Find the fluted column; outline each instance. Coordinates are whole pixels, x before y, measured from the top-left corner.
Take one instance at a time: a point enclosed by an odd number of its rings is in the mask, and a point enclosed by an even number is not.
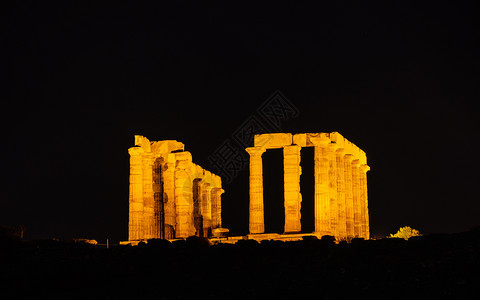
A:
[[[265,229],[264,224],[264,211],[263,188],[263,174],[262,155],[266,149],[261,147],[250,147],[246,149],[250,156],[250,165],[249,188],[249,194],[250,198],[249,205],[249,230],[250,234],[257,234],[264,233]]]
[[[175,193],[175,153],[167,154],[167,162],[163,165],[162,174],[163,197],[164,207],[164,221],[165,219],[164,231],[165,235],[164,238],[169,239],[175,238],[175,234],[174,230],[176,223]]]
[[[314,204],[315,228],[315,232],[321,235],[331,235],[330,226],[330,200],[329,195],[328,162],[327,149],[331,140],[323,136],[321,137],[311,137],[310,140],[314,145],[314,171],[315,183],[314,187],[315,191]]]
[[[360,180],[360,199],[361,209],[362,231],[362,237],[368,240],[370,236],[369,229],[369,222],[368,201],[367,178],[367,173],[371,168],[367,165],[361,165],[359,174]]]
[[[346,222],[346,215],[345,192],[345,182],[344,159],[344,150],[345,149],[341,148],[336,151],[336,162],[337,194],[337,214],[338,218],[337,227],[338,236],[337,236],[339,240],[345,239],[347,237]]]
[[[212,223],[212,209],[211,192],[212,188],[210,184],[208,183],[204,183],[202,187],[202,206],[203,226],[203,230],[204,232],[202,236],[207,237],[211,235]]]
[[[144,151],[141,147],[133,147],[128,149],[130,157],[129,193],[129,229],[128,240],[136,240],[142,238],[143,234],[143,178],[142,155]]]
[[[175,153],[177,161],[176,160],[175,175],[175,193],[176,215],[176,224],[175,233],[177,238],[184,238],[195,235],[195,232],[193,216],[193,181],[191,176],[192,164],[192,158],[190,152],[179,152]]]
[[[155,208],[154,201],[153,178],[153,168],[154,160],[152,152],[144,152],[143,159],[143,186],[144,208],[144,235],[142,238],[146,239],[150,239],[155,237]]]
[[[154,204],[154,233],[153,231],[154,238],[164,238],[164,223],[165,225],[164,216],[165,216],[164,211],[163,191],[162,176],[163,158],[156,158],[153,167],[153,182]]]
[[[300,155],[301,147],[296,145],[283,146],[284,158],[284,196],[285,218],[285,225],[284,229],[285,233],[292,232],[301,232],[301,212],[300,212],[302,197],[300,191],[300,181],[301,169],[300,162],[301,158]]]
[[[330,205],[330,220],[329,222],[331,235],[338,237],[339,232],[338,223],[338,214],[337,191],[337,174],[336,151],[339,146],[335,143],[329,143],[327,148],[328,170],[328,190]]]
[[[212,206],[212,228],[218,228],[222,226],[221,211],[221,196],[224,192],[224,190],[220,188],[213,188],[211,192]]]
[[[348,238],[354,238],[354,214],[353,191],[352,168],[353,155],[347,153],[344,157],[344,163],[345,185],[345,191],[346,213],[346,229]]]
[[[362,237],[362,226],[361,215],[360,192],[359,168],[360,164],[358,159],[354,159],[352,162],[352,193],[353,197],[354,217],[354,237]]]

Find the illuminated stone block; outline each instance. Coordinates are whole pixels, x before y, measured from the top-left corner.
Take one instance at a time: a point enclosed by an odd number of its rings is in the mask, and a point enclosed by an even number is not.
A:
[[[274,133],[270,134],[265,134],[255,135],[254,138],[254,143],[255,147],[259,147],[267,149],[281,148],[292,144],[292,134],[288,133]]]
[[[301,213],[300,211],[302,198],[300,192],[300,177],[301,173],[300,160],[300,153],[301,147],[296,145],[292,145],[283,147],[284,155],[284,193],[285,221],[284,232],[301,232]]]
[[[254,234],[264,233],[264,212],[263,189],[263,174],[262,155],[266,149],[261,147],[251,147],[246,149],[250,156],[249,192],[250,199],[249,208],[249,233]]]
[[[156,238],[184,238],[194,235],[210,236],[215,228],[221,228],[221,195],[223,191],[220,177],[206,170],[192,162],[192,154],[184,150],[184,144],[174,140],[168,140],[152,142],[140,135],[135,135],[135,147],[129,148],[130,161],[129,214],[129,240],[138,240]],[[199,213],[202,220],[202,228],[198,233],[195,229],[193,191],[195,181],[201,182],[203,188],[199,199],[201,206]]]
[[[266,149],[282,148],[284,152],[284,197],[285,219],[285,233],[292,233],[301,231],[301,217],[300,212],[302,197],[300,190],[301,160],[300,153],[301,147],[314,147],[314,220],[316,236],[333,235],[339,240],[357,237],[369,238],[367,183],[366,173],[369,169],[365,152],[349,141],[336,131],[331,133],[300,133],[292,135],[287,133],[276,133],[256,135],[254,139],[255,146],[245,149],[250,155],[250,214],[249,223],[250,237],[260,239],[264,238],[263,184],[262,155]]]

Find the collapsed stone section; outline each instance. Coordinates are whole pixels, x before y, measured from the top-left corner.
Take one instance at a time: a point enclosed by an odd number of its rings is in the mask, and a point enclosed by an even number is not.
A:
[[[185,238],[191,236],[209,237],[215,229],[221,228],[221,196],[223,192],[221,178],[214,174],[193,163],[191,153],[184,150],[184,144],[174,140],[168,140],[151,142],[146,137],[135,135],[135,147],[129,148],[130,160],[129,215],[129,240],[141,240],[155,238],[171,239],[176,238]]]
[[[314,175],[315,179],[314,192],[314,202],[315,234],[320,235],[331,235],[339,239],[348,239],[356,237],[369,238],[369,222],[366,172],[370,170],[367,161],[365,152],[336,132],[330,133],[302,133],[298,134],[282,133],[262,134],[254,136],[254,147],[245,148],[250,155],[250,211],[249,224],[250,234],[264,234],[263,183],[262,154],[268,149],[283,148],[284,156],[284,183],[285,233],[301,232],[301,216],[300,212],[302,198],[299,185],[301,172],[300,161],[300,151],[302,147],[314,147]]]

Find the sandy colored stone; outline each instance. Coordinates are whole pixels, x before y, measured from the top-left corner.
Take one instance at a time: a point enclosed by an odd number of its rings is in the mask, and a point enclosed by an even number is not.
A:
[[[269,149],[281,148],[292,144],[292,134],[288,133],[272,133],[270,134],[259,134],[254,136],[254,146]]]
[[[292,135],[290,144],[290,134],[282,133],[255,135],[255,147],[246,148],[250,155],[250,219],[249,223],[250,237],[264,233],[263,190],[263,175],[261,154],[267,149],[283,148],[284,154],[284,187],[285,233],[299,232],[301,228],[301,218],[300,211],[301,207],[300,178],[301,173],[300,160],[301,147],[314,147],[314,205],[315,229],[314,236],[333,235],[339,240],[357,237],[369,238],[367,183],[366,173],[369,169],[365,152],[337,132],[329,133],[300,133]]]
[[[184,238],[194,235],[211,235],[214,229],[221,227],[221,196],[223,192],[221,178],[214,174],[193,163],[191,153],[184,150],[184,144],[174,140],[168,140],[152,142],[140,135],[135,135],[135,147],[129,147],[130,161],[129,214],[129,240],[142,240],[154,238]],[[194,218],[193,183],[197,180],[202,182],[202,187],[199,202],[200,208],[199,212],[202,225],[200,232],[195,229]]]

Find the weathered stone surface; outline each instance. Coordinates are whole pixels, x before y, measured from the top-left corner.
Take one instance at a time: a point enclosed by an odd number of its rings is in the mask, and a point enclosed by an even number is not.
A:
[[[288,133],[273,133],[269,134],[259,134],[254,136],[254,146],[263,148],[268,149],[281,148],[292,144],[292,134]]]
[[[354,217],[353,188],[352,171],[352,167],[353,155],[349,154],[344,155],[344,163],[345,185],[345,200],[346,204],[345,208],[346,216],[346,222],[347,238],[354,238]]]
[[[336,163],[337,195],[338,218],[337,223],[337,233],[336,237],[340,240],[347,239],[346,218],[345,181],[344,160],[344,150],[345,149],[341,148],[336,151]]]
[[[368,240],[370,236],[369,231],[369,219],[368,206],[367,183],[367,178],[366,174],[371,168],[367,165],[361,165],[359,169],[360,175],[359,173],[360,189],[361,220],[362,232],[362,237]]]
[[[129,240],[136,240],[158,238],[185,238],[193,235],[210,236],[213,229],[221,227],[221,195],[223,191],[220,177],[193,163],[191,152],[184,151],[184,144],[174,140],[150,142],[146,137],[135,135],[135,147],[129,148],[130,160],[129,220]],[[198,199],[199,215],[202,221],[202,227],[200,231],[195,230],[194,211],[194,181],[202,182]]]
[[[325,136],[311,137],[310,140],[315,146],[314,155],[314,178],[315,182],[314,187],[314,202],[315,232],[316,232],[322,235],[331,235],[330,228],[330,206],[328,170],[329,170],[328,155],[328,145],[331,141]]]
[[[301,133],[293,135],[282,133],[255,135],[255,147],[246,148],[250,155],[250,219],[249,228],[252,235],[264,233],[263,190],[263,179],[261,155],[266,149],[283,148],[284,152],[284,183],[285,233],[299,232],[301,228],[300,218],[301,196],[299,183],[301,174],[300,161],[300,153],[301,147],[315,147],[314,160],[315,189],[314,200],[315,235],[319,236],[328,235],[334,236],[340,240],[358,237],[369,238],[367,183],[366,173],[369,169],[365,152],[336,132],[330,133]]]
[[[300,177],[301,173],[300,160],[300,153],[301,147],[297,145],[292,145],[283,147],[284,155],[284,194],[285,220],[284,231],[285,233],[292,232],[301,232],[301,215],[300,211],[302,198],[300,192]]]
[[[246,149],[250,156],[250,164],[249,187],[249,194],[250,198],[249,209],[249,232],[252,234],[257,234],[264,233],[264,212],[263,189],[263,174],[262,155],[266,149],[262,147],[251,147]]]

